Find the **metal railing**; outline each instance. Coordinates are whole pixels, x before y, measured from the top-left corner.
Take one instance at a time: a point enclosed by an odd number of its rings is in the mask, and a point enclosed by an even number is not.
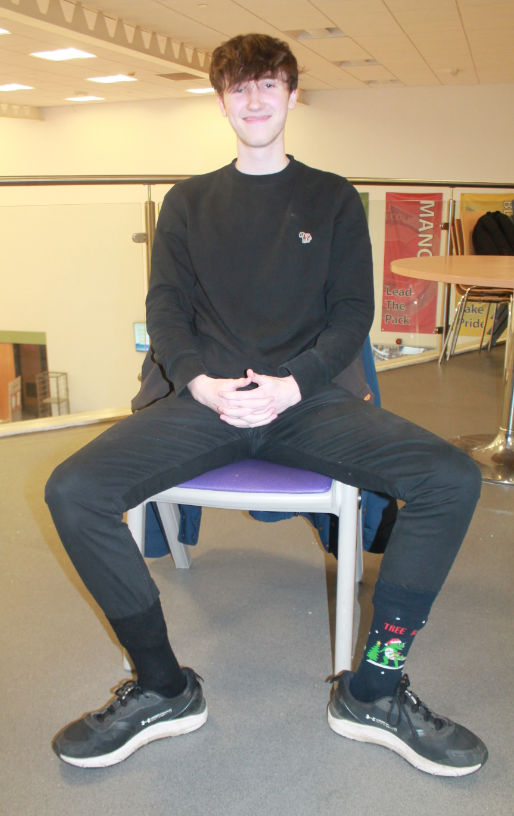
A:
[[[92,176],[62,176],[58,175],[40,176],[0,176],[0,187],[21,186],[51,186],[92,185],[128,185],[132,184],[150,186],[160,184],[172,184],[191,177],[192,173],[188,175],[118,175],[108,176],[102,175]],[[347,177],[353,185],[374,186],[416,186],[462,188],[492,188],[505,189],[514,188],[514,183],[498,182],[469,182],[445,180],[370,178],[361,178]]]
[[[137,243],[146,243],[146,264],[148,279],[150,273],[152,248],[156,224],[156,214],[155,203],[151,197],[151,187],[155,185],[170,185],[192,177],[191,175],[92,175],[68,176],[57,175],[39,176],[0,176],[0,187],[86,186],[111,185],[142,185],[148,187],[148,197],[144,204],[145,224],[145,233],[135,233],[133,240]],[[356,186],[405,187],[443,187],[451,190],[451,196],[447,204],[447,213],[441,229],[448,231],[445,254],[451,254],[450,228],[455,218],[455,201],[452,194],[456,188],[475,189],[514,189],[514,183],[499,182],[435,180],[417,179],[365,178],[348,177],[349,181]],[[447,283],[444,288],[443,323],[440,333],[443,348],[449,328],[451,286]]]

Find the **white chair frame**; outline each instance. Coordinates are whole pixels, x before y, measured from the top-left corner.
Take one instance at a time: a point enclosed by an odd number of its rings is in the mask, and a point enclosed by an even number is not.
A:
[[[144,556],[146,504],[153,501],[157,503],[162,523],[176,568],[185,569],[190,567],[192,562],[188,546],[178,542],[180,518],[178,505],[188,505],[253,511],[305,512],[331,513],[339,516],[336,619],[334,667],[335,673],[351,668],[352,654],[355,586],[362,578],[362,519],[359,510],[360,497],[358,489],[333,480],[330,490],[323,493],[264,493],[219,491],[194,488],[174,487],[148,498],[145,502],[128,511],[127,523],[137,545]],[[131,668],[125,656],[124,665],[127,670]]]

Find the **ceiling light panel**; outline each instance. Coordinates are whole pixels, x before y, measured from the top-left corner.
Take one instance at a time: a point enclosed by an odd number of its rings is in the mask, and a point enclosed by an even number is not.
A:
[[[285,33],[298,41],[323,41],[330,38],[343,38],[347,36],[343,31],[335,27],[325,27],[327,28],[315,29],[297,29],[285,31]]]
[[[6,29],[0,28],[0,35],[11,34],[9,33],[11,32]]]
[[[400,80],[396,79],[390,79],[386,80],[370,80],[366,83],[372,87],[377,86],[381,86],[385,87],[392,86],[403,86],[403,84]]]
[[[104,99],[99,97],[94,96],[80,95],[82,96],[73,97],[69,97],[68,96],[67,101],[79,102],[96,101],[104,101]]]
[[[212,88],[190,88],[186,90],[190,93],[201,94],[205,94],[214,93],[214,89]]]
[[[90,77],[87,81],[106,84],[111,84],[125,82],[134,82],[138,80],[134,77],[119,74],[121,75],[117,75],[98,77]]]
[[[352,60],[354,61],[346,60],[339,63],[339,67],[343,68],[358,67],[366,67],[379,65],[378,61],[373,59],[366,59],[362,60]]]
[[[43,50],[44,47],[49,48],[54,43],[49,43],[44,39],[40,39],[33,36],[21,36],[18,34],[12,33],[8,36],[1,38],[1,46],[2,58],[13,58],[22,60],[34,67],[34,59],[30,56],[31,52]]]
[[[95,49],[96,60],[78,59],[58,62],[33,58],[30,54],[61,48],[69,44],[68,37],[44,31],[35,32],[26,25],[17,24],[13,27],[18,33],[3,38],[0,48],[0,83],[5,84],[14,81],[36,87],[36,91],[24,92],[22,96],[31,95],[31,104],[65,104],[64,98],[75,96],[78,90],[87,90],[84,86],[88,78],[99,76],[127,75],[133,71],[137,72],[137,82],[123,82],[112,86],[102,85],[110,100],[115,101],[153,97],[167,98],[181,96],[185,97],[185,91],[177,92],[173,85],[155,77],[156,68],[148,64],[148,60],[118,55],[101,48]],[[55,94],[55,98],[49,100],[49,94]]]
[[[105,76],[125,74],[135,71],[140,75],[140,65],[149,73],[153,74],[156,69],[148,60],[134,60],[126,55],[121,55],[98,48],[96,59],[76,59],[65,61],[56,61],[33,58],[30,53],[38,53],[51,48],[56,49],[58,45],[65,44],[64,37],[54,39],[54,43],[46,42],[46,33],[42,32],[45,36],[38,40],[31,37],[26,37],[14,35],[0,39],[0,61],[34,73],[44,73],[54,75],[66,75],[86,79],[92,76]]]
[[[9,92],[25,90],[34,90],[33,87],[15,83],[9,83],[11,84],[0,85],[0,92]]]
[[[145,59],[126,55],[121,57],[101,47],[95,50],[97,58],[93,64],[87,60],[75,60],[59,62],[33,59],[29,54],[68,46],[69,39],[65,32],[61,35],[41,30],[36,31],[26,24],[17,23],[11,27],[14,33],[8,37],[4,37],[0,49],[0,84],[11,84],[13,80],[31,87],[36,85],[36,90],[27,90],[19,94],[6,92],[5,101],[14,99],[16,103],[41,106],[68,105],[66,98],[84,100],[84,96],[91,96],[84,87],[93,67],[96,75],[126,75],[137,70],[138,83],[117,83],[110,87],[103,85],[101,91],[108,91],[108,100],[115,102],[141,99],[186,98],[186,90],[178,90],[174,84],[154,76],[158,66],[152,67]]]
[[[64,49],[59,49],[51,51],[32,53],[31,56],[39,58],[59,62],[74,59],[85,59],[96,58],[96,55],[73,48],[68,48]]]
[[[162,74],[158,74],[159,77],[176,82],[181,81],[194,81],[199,78],[195,75],[184,72],[174,72],[172,73]]]

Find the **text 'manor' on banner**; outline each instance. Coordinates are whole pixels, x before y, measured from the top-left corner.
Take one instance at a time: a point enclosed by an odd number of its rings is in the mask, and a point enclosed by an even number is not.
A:
[[[401,329],[411,334],[432,334],[436,326],[438,285],[439,284],[392,274],[390,267],[392,261],[412,257],[426,257],[440,254],[442,207],[443,193],[386,193],[386,210],[382,316],[381,331],[398,333]]]

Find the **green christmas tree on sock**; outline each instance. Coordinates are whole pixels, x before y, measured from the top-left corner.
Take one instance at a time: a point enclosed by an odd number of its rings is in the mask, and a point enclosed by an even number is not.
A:
[[[367,658],[368,660],[377,661],[379,656],[380,649],[381,643],[379,640],[375,645],[371,647],[367,654]]]

